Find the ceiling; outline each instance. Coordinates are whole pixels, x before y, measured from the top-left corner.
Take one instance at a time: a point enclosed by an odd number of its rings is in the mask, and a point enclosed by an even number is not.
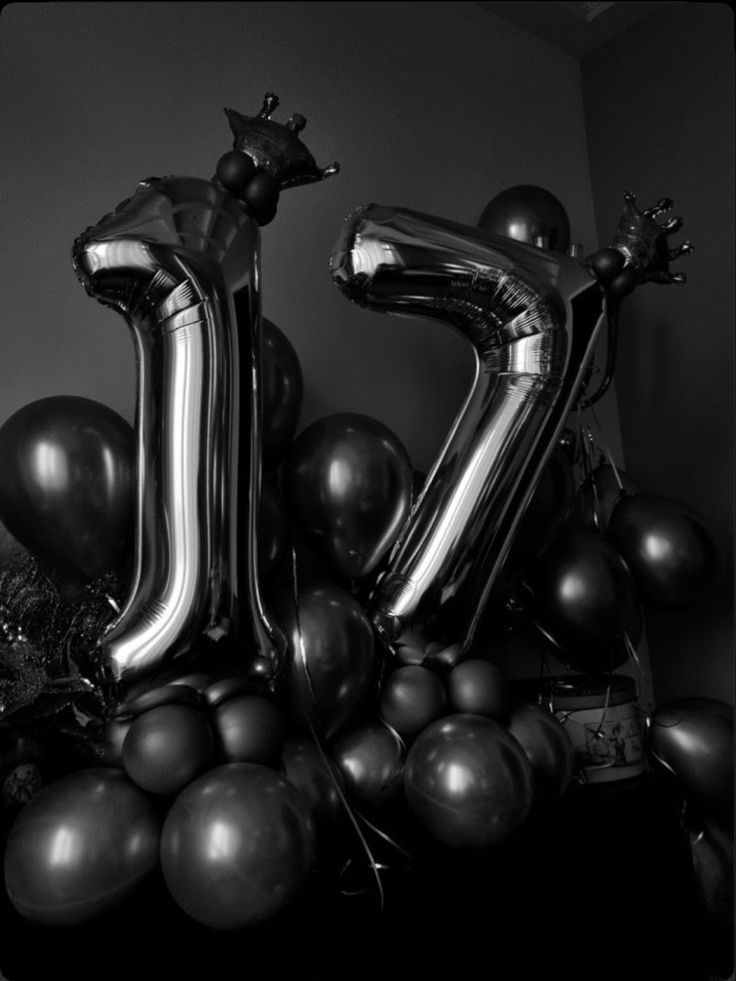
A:
[[[477,6],[509,22],[535,36],[578,58],[591,54],[599,47],[656,10],[668,4],[664,2],[494,2],[490,0],[478,0]]]

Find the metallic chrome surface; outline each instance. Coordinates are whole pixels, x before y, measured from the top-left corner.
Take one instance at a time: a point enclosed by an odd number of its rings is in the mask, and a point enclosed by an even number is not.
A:
[[[603,293],[587,271],[572,258],[405,209],[369,205],[348,217],[330,258],[333,280],[347,298],[375,311],[440,319],[461,332],[474,347],[476,358],[475,380],[391,555],[388,570],[379,582],[372,601],[371,617],[389,643],[415,627],[430,637],[457,639],[466,650],[490,591],[539,476],[572,407],[603,320]]]
[[[261,331],[258,227],[235,198],[213,183],[193,178],[172,177],[142,182],[137,193],[74,242],[74,268],[89,294],[124,315],[134,335],[138,366],[137,445],[138,487],[135,574],[125,610],[103,639],[105,661],[117,682],[134,682],[190,650],[203,634],[214,640],[229,637],[252,655],[275,657],[283,642],[262,608],[258,582],[257,525],[261,475],[259,393]]]

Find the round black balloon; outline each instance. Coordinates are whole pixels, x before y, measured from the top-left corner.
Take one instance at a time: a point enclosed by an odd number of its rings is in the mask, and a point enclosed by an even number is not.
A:
[[[587,671],[608,670],[624,662],[630,654],[623,638],[627,635],[635,647],[642,631],[641,615],[631,574],[617,550],[595,531],[571,527],[561,534],[543,554],[528,577],[533,593],[532,609],[537,624],[558,646],[560,659],[571,667]]]
[[[381,422],[359,413],[336,413],[315,421],[298,436],[284,464],[283,489],[294,523],[309,546],[330,565],[333,571],[348,580],[358,579],[373,572],[397,537],[409,514],[412,500],[413,471],[406,450],[393,432]]]
[[[286,637],[288,647],[283,672],[284,689],[291,703],[294,722],[302,725],[317,724],[326,737],[331,737],[346,722],[365,697],[373,682],[376,665],[376,648],[372,627],[363,609],[350,593],[336,586],[323,584],[299,591],[296,606],[293,596],[283,593],[273,599],[274,617]]]
[[[130,548],[134,519],[135,481],[135,439],[132,427],[111,408],[92,400],[74,396],[53,396],[30,403],[11,416],[0,429],[0,518],[12,535],[34,555],[87,580],[119,568]]]
[[[240,195],[255,175],[256,167],[252,158],[241,151],[231,150],[222,155],[218,161],[216,168],[216,177],[230,192]]]
[[[490,232],[530,244],[536,244],[536,240],[541,237],[547,241],[550,250],[565,252],[570,244],[570,224],[568,216],[561,202],[551,192],[534,185],[519,185],[507,189],[496,196],[488,203],[478,222],[479,227]]]
[[[675,699],[658,707],[652,715],[649,730],[649,744],[656,759],[676,775],[681,784],[685,796],[696,802],[705,814],[730,828],[733,820],[734,770],[734,708],[721,700],[705,697],[692,696]]]
[[[683,505],[676,501],[651,495],[641,494],[622,498],[612,512],[607,535],[626,561],[644,601],[656,606],[666,608],[687,606],[699,600],[714,582],[717,566],[717,552],[713,540],[701,521]]]
[[[612,514],[618,504],[625,496],[639,493],[641,488],[629,475],[619,468],[614,468],[610,463],[600,463],[578,489],[575,512],[576,517],[584,527],[596,529],[605,534]]]
[[[301,798],[296,788],[275,770],[256,764],[241,762],[218,766],[192,782],[178,797],[166,816],[161,839],[161,862],[164,879],[175,901],[191,918],[213,929],[239,929],[263,922],[286,907],[306,884],[314,863],[314,826],[308,806]]]
[[[263,389],[262,408],[263,415],[262,448],[264,463],[267,467],[275,467],[280,463],[294,439],[303,400],[303,379],[301,367],[296,351],[284,332],[271,321],[263,317],[262,356],[262,385]]]
[[[112,767],[94,767],[66,775],[45,788],[21,810],[10,831],[5,852],[5,883],[10,900],[24,918],[41,924],[66,927],[83,923],[113,908],[129,895],[157,865],[159,853],[159,821],[151,798],[132,784],[119,769]]]
[[[533,780],[531,765],[523,748],[504,726],[490,718],[469,714],[456,714],[436,721],[424,730],[410,748],[404,769],[404,789],[409,807],[432,837],[448,847],[468,849],[485,848],[498,843],[517,831],[527,819],[532,802]]]

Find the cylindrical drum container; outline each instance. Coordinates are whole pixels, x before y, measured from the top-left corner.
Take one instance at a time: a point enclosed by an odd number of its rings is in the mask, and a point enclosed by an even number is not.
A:
[[[555,679],[549,690],[551,708],[558,719],[565,727],[574,746],[579,763],[589,783],[605,783],[639,776],[647,770],[643,740],[641,715],[636,702],[637,695],[634,679],[623,675],[609,675],[602,677],[572,675]]]

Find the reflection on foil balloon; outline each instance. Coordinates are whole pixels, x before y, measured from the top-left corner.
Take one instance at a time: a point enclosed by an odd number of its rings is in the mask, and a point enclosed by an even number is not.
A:
[[[216,640],[234,630],[246,650],[274,656],[280,642],[262,607],[258,588],[256,536],[260,482],[259,357],[260,345],[259,230],[238,201],[213,183],[191,177],[146,181],[132,198],[76,240],[73,254],[77,272],[88,293],[123,314],[134,334],[138,364],[138,503],[135,572],[127,607],[103,639],[106,661],[116,681],[131,682],[188,650],[200,632]],[[236,507],[239,480],[248,482],[248,511]]]
[[[0,518],[13,536],[38,558],[59,566],[86,580],[118,569],[132,541],[135,486],[134,463],[134,432],[127,422],[110,408],[93,400],[71,396],[56,396],[38,400],[18,410],[0,427]]]
[[[419,664],[409,664],[393,670],[383,682],[379,705],[381,718],[404,739],[411,739],[444,713],[447,700],[447,694],[444,682],[436,672]]]
[[[542,244],[553,251],[566,252],[570,243],[570,224],[568,216],[562,204],[551,192],[535,185],[519,185],[507,189],[492,199],[485,208],[478,222],[479,227],[496,235],[500,235],[533,245]]]
[[[388,427],[373,418],[357,413],[337,413],[314,422],[302,432],[294,444],[284,466],[283,477],[284,492],[295,523],[307,543],[343,577],[352,581],[373,572],[396,538],[409,513],[412,496],[413,473],[406,450]]]
[[[516,528],[578,392],[603,320],[603,292],[587,270],[572,258],[405,209],[369,205],[348,217],[331,257],[332,279],[347,297],[372,310],[439,319],[461,332],[475,349],[475,381],[393,551],[373,597],[371,616],[390,643],[415,624],[430,636],[458,640],[467,648]]]
[[[126,608],[103,640],[106,666],[114,681],[130,683],[189,652],[197,639],[222,640],[277,669],[284,641],[265,612],[260,596],[258,538],[262,443],[262,328],[260,298],[260,225],[272,219],[281,189],[323,179],[338,170],[336,165],[320,170],[297,135],[307,121],[296,113],[285,125],[269,119],[279,99],[267,92],[260,113],[251,117],[226,109],[235,140],[234,151],[250,158],[249,179],[231,193],[221,182],[185,177],[151,178],[140,183],[136,194],[76,239],[72,255],[77,275],[89,294],[124,315],[134,335],[138,364],[137,442],[138,488],[135,570]]]

